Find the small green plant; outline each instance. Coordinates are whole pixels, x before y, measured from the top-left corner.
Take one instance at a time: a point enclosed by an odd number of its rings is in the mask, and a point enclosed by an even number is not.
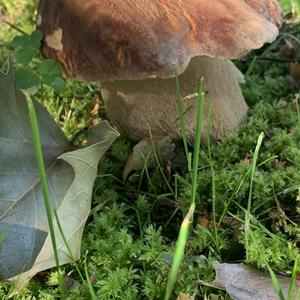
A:
[[[58,64],[53,59],[43,59],[40,53],[40,49],[43,36],[41,31],[35,30],[29,35],[25,33],[17,36],[8,44],[8,48],[13,52],[16,60],[17,66],[15,73],[16,84],[21,89],[30,89],[34,92],[43,85],[49,86],[57,92],[61,92],[66,89],[65,82],[62,77],[62,72]]]
[[[294,262],[294,266],[292,271],[292,275],[289,288],[287,297],[284,296],[282,288],[280,283],[276,275],[273,270],[269,266],[267,267],[271,277],[274,287],[274,288],[280,299],[281,300],[291,300],[295,299],[298,300],[300,296],[300,288],[296,289],[296,279],[298,274],[299,264],[299,255],[297,255]]]
[[[204,101],[205,97],[204,88],[204,78],[202,78],[200,84],[198,96],[197,123],[195,141],[193,159],[193,167],[191,171],[192,177],[192,186],[191,203],[190,208],[187,214],[182,223],[177,241],[173,260],[173,264],[170,273],[167,285],[167,287],[164,299],[166,300],[170,299],[176,280],[184,255],[190,229],[190,225],[192,224],[195,211],[196,201],[196,197],[198,185],[198,173],[200,153],[201,134],[202,130],[203,117]],[[181,123],[181,132],[183,133],[185,130],[184,117],[182,114],[182,100],[180,94],[177,96],[179,104],[178,104]],[[189,161],[190,155],[187,148],[186,135],[184,133],[186,157],[187,161]],[[178,87],[178,79],[176,75],[177,89],[177,93],[180,93],[180,89]]]

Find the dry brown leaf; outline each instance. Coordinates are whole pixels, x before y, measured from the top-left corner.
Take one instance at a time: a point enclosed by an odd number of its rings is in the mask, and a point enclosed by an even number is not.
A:
[[[135,170],[139,170],[143,169],[145,165],[148,167],[154,167],[158,165],[158,160],[157,162],[156,154],[158,154],[159,159],[160,163],[164,165],[168,161],[173,159],[175,155],[175,145],[172,141],[170,137],[156,135],[151,138],[147,137],[141,140],[133,149],[133,151],[129,157],[126,165],[123,171],[123,180],[125,181],[130,173]]]
[[[243,164],[250,165],[252,162],[251,158],[247,157],[245,158],[241,161]]]
[[[235,300],[278,300],[279,296],[277,295],[273,284],[269,274],[261,272],[251,267],[247,266],[243,264],[229,264],[225,263],[221,264],[215,264],[216,278],[212,284],[221,288],[225,288],[230,296]],[[284,296],[288,297],[287,296],[290,284],[290,278],[284,277],[285,276],[276,275],[281,285]],[[294,295],[296,294],[297,290],[300,286],[300,282],[297,280]],[[296,295],[292,299],[296,299]]]
[[[276,161],[272,161],[271,164],[272,169],[278,170],[282,169],[286,166],[286,162],[278,160],[274,160]]]
[[[284,42],[285,42],[283,46],[282,45],[279,51],[280,56],[290,58],[294,58],[296,53],[297,48],[293,42],[291,40],[285,39]]]
[[[298,63],[291,63],[290,66],[290,73],[289,78],[292,83],[296,86],[299,86],[300,84],[300,64]]]

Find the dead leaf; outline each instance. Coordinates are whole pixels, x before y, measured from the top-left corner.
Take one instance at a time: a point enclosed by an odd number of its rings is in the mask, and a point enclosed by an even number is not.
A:
[[[153,136],[153,139],[146,137],[139,142],[133,149],[133,151],[129,157],[126,165],[123,171],[123,180],[125,181],[130,173],[135,170],[140,170],[144,168],[144,166],[150,167],[154,167],[158,165],[158,160],[157,162],[156,154],[158,154],[159,160],[162,165],[166,164],[167,162],[175,157],[175,145],[172,141],[170,137],[155,135],[157,136]]]
[[[91,115],[93,116],[97,116],[99,113],[101,105],[100,106],[100,101],[101,100],[97,99],[95,104],[91,111],[90,112]]]
[[[101,118],[99,117],[100,107],[101,109],[101,104],[99,99],[97,99],[95,104],[91,111],[90,112],[91,117],[89,122],[91,126],[94,126],[100,123],[101,122]]]
[[[300,84],[300,64],[298,63],[291,63],[290,66],[290,73],[289,78],[292,83],[296,86],[298,87]]]
[[[16,291],[22,287],[32,277],[39,272],[54,267],[55,263],[41,188],[39,173],[37,168],[25,96],[15,88],[13,70],[6,75],[0,73],[0,198],[0,233],[7,231],[8,232],[0,245],[0,279],[11,279],[15,281]],[[93,128],[90,135],[94,143],[85,148],[71,152],[63,153],[69,144],[60,129],[48,113],[39,103],[35,102],[36,109],[39,122],[49,189],[49,196],[53,206],[56,210],[67,241],[75,259],[79,259],[82,235],[85,223],[89,215],[92,191],[97,172],[98,163],[101,157],[119,134],[108,123],[104,122]],[[68,263],[72,260],[55,222],[55,228],[57,247],[61,264]]]
[[[198,217],[198,221],[197,223],[201,226],[205,228],[210,229],[214,228],[214,225],[213,220],[208,218],[204,216],[200,216]]]
[[[250,165],[252,162],[251,158],[247,157],[245,158],[240,162],[247,165]]]
[[[278,300],[280,299],[275,290],[270,276],[266,273],[261,272],[251,267],[247,266],[243,264],[229,264],[225,263],[219,264],[219,263],[215,265],[216,277],[215,281],[212,283],[213,285],[221,288],[225,288],[229,295],[235,300]],[[287,296],[289,288],[290,283],[290,279],[286,277],[278,275],[277,277],[281,284],[282,290],[284,295]],[[300,286],[300,282],[296,281],[295,296],[297,291]],[[295,300],[295,297],[292,299]]]
[[[277,160],[272,161],[271,164],[272,169],[278,170],[282,169],[286,166],[286,162],[282,161],[275,159]]]
[[[284,45],[280,47],[279,53],[281,57],[288,58],[294,58],[297,50],[295,45],[291,40],[285,39],[284,41]]]

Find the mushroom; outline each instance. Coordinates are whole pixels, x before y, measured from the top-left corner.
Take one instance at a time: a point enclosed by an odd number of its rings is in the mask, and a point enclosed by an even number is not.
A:
[[[260,48],[265,43],[274,41],[278,34],[278,29],[281,23],[281,9],[275,0],[116,0],[40,0],[37,19],[38,27],[44,34],[43,52],[46,56],[58,60],[66,74],[88,81],[100,81],[101,88],[108,115],[113,123],[133,139],[139,140],[148,135],[150,129],[155,134],[165,134],[175,139],[180,139],[180,128],[177,107],[176,87],[174,77],[174,69],[178,72],[182,95],[186,96],[197,91],[200,79],[204,76],[206,97],[204,112],[204,124],[208,114],[208,105],[212,108],[211,125],[211,137],[215,141],[233,130],[244,118],[248,109],[239,86],[243,79],[242,74],[230,60],[244,55],[252,49]],[[184,100],[186,130],[189,141],[193,143],[196,125],[196,111],[197,99]],[[202,138],[207,141],[208,129],[204,126]]]

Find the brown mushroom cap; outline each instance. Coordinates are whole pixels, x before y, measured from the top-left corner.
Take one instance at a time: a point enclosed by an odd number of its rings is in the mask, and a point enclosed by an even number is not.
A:
[[[222,59],[232,59],[242,56],[252,49],[260,48],[265,42],[271,42],[276,38],[281,21],[281,10],[275,0],[100,0],[41,0],[39,5],[38,26],[45,35],[43,50],[46,56],[53,58],[59,61],[67,74],[89,81],[106,80],[141,79],[156,77],[168,78],[173,77],[175,67],[180,74],[186,69],[192,57],[197,56],[205,56]]]

